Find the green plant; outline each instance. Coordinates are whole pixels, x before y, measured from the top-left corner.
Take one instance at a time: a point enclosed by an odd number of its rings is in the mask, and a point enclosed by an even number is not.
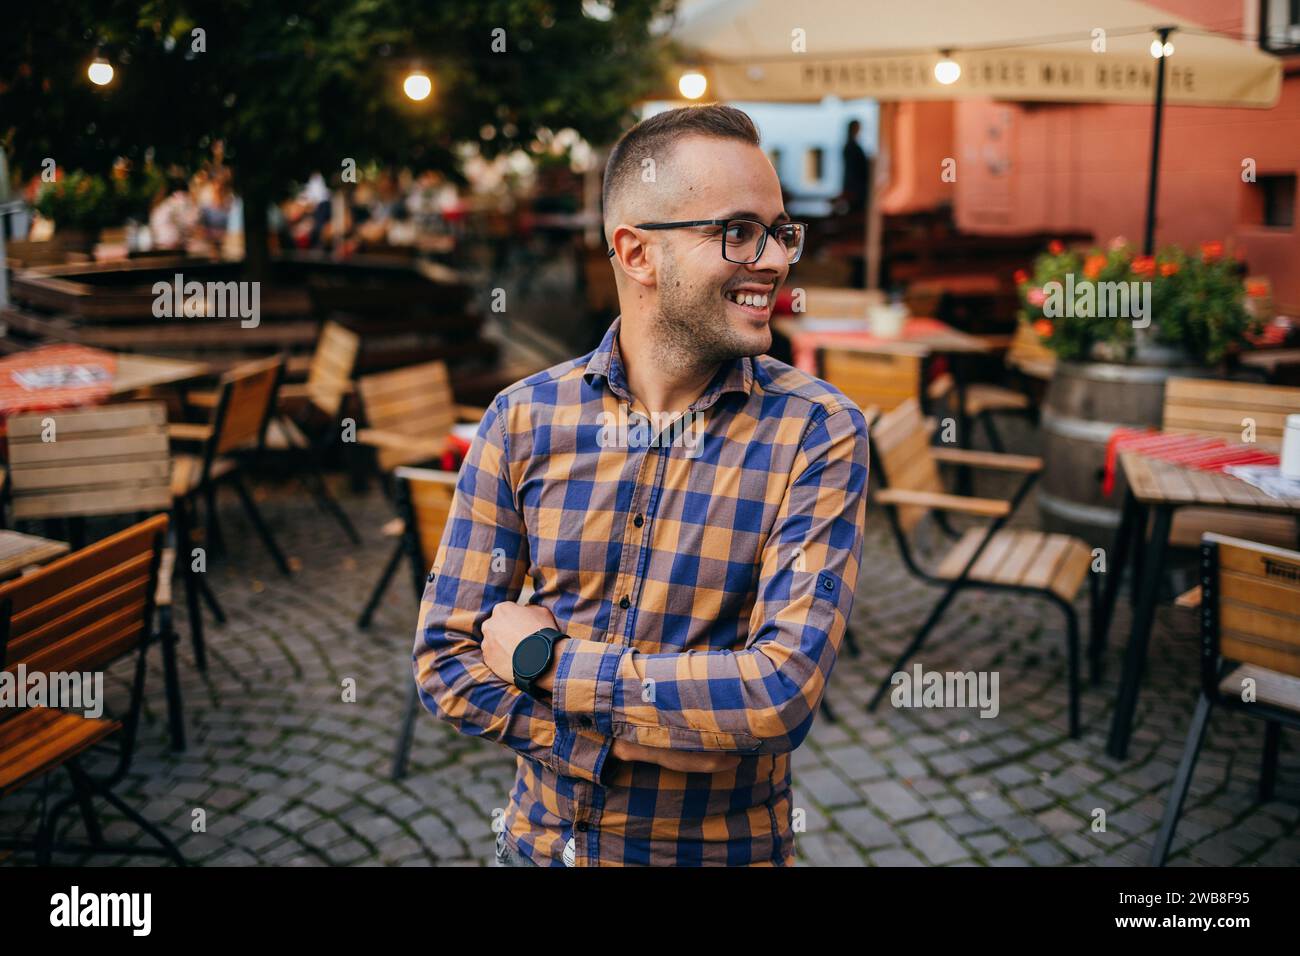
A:
[[[153,198],[163,183],[162,174],[153,166],[147,166],[137,172],[118,167],[107,177],[78,170],[42,187],[34,204],[41,215],[54,221],[58,228],[91,231],[122,225],[128,218],[145,219]]]
[[[1195,252],[1173,245],[1161,249],[1156,256],[1134,256],[1128,246],[1117,240],[1106,249],[1072,250],[1055,241],[1034,263],[1032,273],[1018,272],[1016,278],[1024,319],[1030,322],[1048,347],[1064,359],[1131,360],[1142,336],[1162,345],[1180,348],[1202,364],[1216,364],[1239,347],[1262,326],[1246,309],[1246,289],[1238,261],[1225,256],[1222,242],[1205,242]]]

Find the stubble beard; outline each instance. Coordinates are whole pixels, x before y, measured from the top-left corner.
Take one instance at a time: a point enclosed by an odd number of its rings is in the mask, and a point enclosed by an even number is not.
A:
[[[655,340],[661,351],[656,361],[675,372],[704,372],[739,358],[760,354],[765,348],[758,349],[732,329],[727,319],[725,301],[716,288],[710,285],[692,287],[681,277],[674,261],[667,259],[661,272],[664,280],[659,286],[659,300],[652,324]]]

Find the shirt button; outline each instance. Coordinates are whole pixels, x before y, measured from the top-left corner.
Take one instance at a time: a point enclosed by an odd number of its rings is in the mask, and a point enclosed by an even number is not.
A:
[[[634,519],[634,526],[638,528],[642,527],[644,523],[644,518],[642,514],[637,514]]]
[[[576,829],[580,832],[588,832],[589,828],[589,824],[585,821],[580,821],[576,823]]]
[[[629,608],[631,603],[629,597],[625,596],[619,602],[620,608],[625,610]]]

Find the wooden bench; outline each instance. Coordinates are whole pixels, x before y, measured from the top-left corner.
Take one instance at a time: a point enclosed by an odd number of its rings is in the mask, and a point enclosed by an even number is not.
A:
[[[1282,727],[1300,728],[1300,551],[1289,550],[1209,532],[1201,541],[1201,691],[1190,725],[1161,826],[1151,852],[1151,866],[1162,866],[1167,857],[1213,709],[1216,705],[1266,721],[1263,761],[1258,791],[1261,803],[1273,799]]]
[[[919,649],[957,593],[964,588],[1000,589],[1045,597],[1061,609],[1066,619],[1069,693],[1069,729],[1071,737],[1079,737],[1079,639],[1077,618],[1073,603],[1085,577],[1089,578],[1096,608],[1097,576],[1089,574],[1091,553],[1083,541],[1069,536],[1003,528],[1043,469],[1041,458],[935,447],[917,401],[912,397],[878,419],[870,430],[871,460],[879,482],[874,500],[884,506],[903,560],[910,572],[924,580],[943,586],[945,591],[868,705],[873,711],[891,685],[892,678]],[[938,469],[941,462],[963,467],[1001,470],[1025,476],[1011,501],[950,494],[945,489]],[[910,536],[921,520],[932,512],[969,515],[989,521],[958,535],[941,520],[940,527],[957,539],[932,572],[924,569],[915,555]],[[1096,647],[1096,619],[1094,614],[1090,650]],[[1094,655],[1093,677],[1098,673]]]
[[[121,719],[93,718],[48,706],[0,709],[0,797],[66,767],[75,792],[54,805],[44,816],[34,841],[0,839],[0,847],[35,849],[38,863],[48,865],[53,851],[166,855],[182,866],[185,862],[172,841],[112,792],[129,770],[142,703],[145,663],[161,557],[168,523],[165,515],[158,515],[26,576],[0,585],[0,666],[15,674],[20,666],[29,674],[75,674],[100,671],[126,656],[138,652],[128,711]],[[102,798],[156,839],[161,848],[106,843],[91,798]],[[95,778],[82,769],[77,759],[87,750],[119,734],[125,738],[119,747],[117,766],[107,778]],[[91,840],[87,846],[55,843],[56,825],[62,814],[74,804],[79,805]]]

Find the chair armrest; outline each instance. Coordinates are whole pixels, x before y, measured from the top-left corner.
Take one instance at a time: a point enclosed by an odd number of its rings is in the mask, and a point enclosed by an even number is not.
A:
[[[884,488],[875,492],[878,503],[900,506],[915,506],[984,517],[996,518],[1009,516],[1012,510],[1010,502],[1001,500],[962,496],[943,493],[893,488]]]
[[[210,391],[198,391],[186,392],[184,399],[186,404],[193,407],[202,408],[212,408],[216,406],[219,394],[215,389]]]
[[[954,389],[955,381],[950,373],[945,373],[938,376],[931,382],[927,388],[927,397],[932,400],[937,400],[941,399]]]
[[[305,382],[298,383],[282,383],[277,393],[280,400],[302,400],[310,398],[309,383]],[[340,388],[341,394],[351,394],[354,390],[353,383],[349,382],[344,386]]]
[[[979,468],[1033,474],[1040,472],[1044,466],[1043,460],[1035,456],[1027,456],[954,448],[935,448],[931,449],[935,461],[958,465],[965,465]]]
[[[457,419],[462,422],[478,422],[487,414],[488,408],[481,407],[462,405],[457,404],[456,409]]]
[[[205,442],[212,437],[213,431],[211,425],[200,423],[168,423],[168,436],[175,440],[185,442]]]

